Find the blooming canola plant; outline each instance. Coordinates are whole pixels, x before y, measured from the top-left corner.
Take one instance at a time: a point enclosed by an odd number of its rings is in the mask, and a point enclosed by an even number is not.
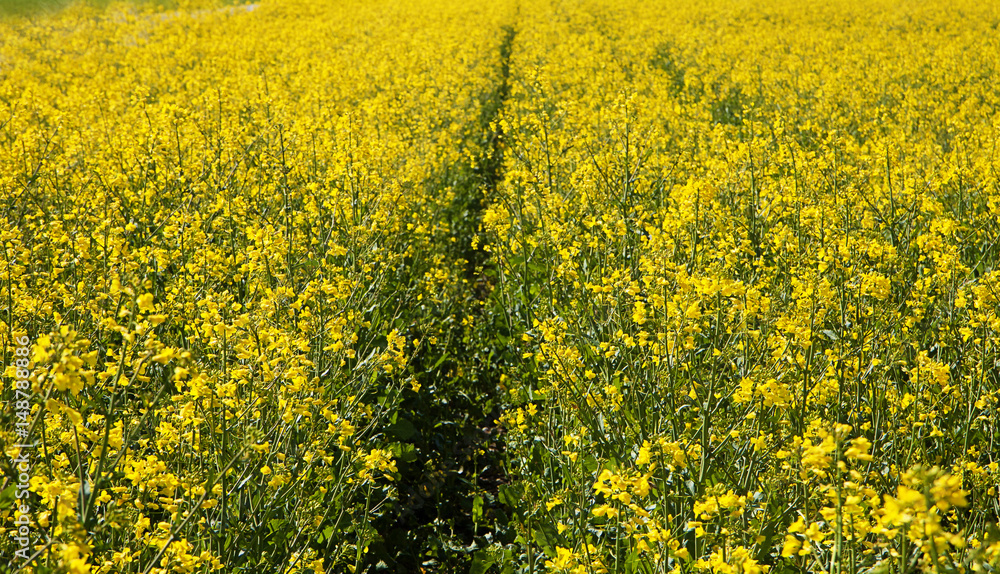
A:
[[[353,1],[266,0],[248,7],[196,0],[172,4],[76,4],[55,12],[0,18],[0,245],[0,331],[4,352],[0,550],[25,572],[366,572],[384,568],[432,572],[983,572],[1000,567],[1000,370],[1000,182],[998,178],[1000,7],[978,2],[739,1],[506,0],[474,6],[457,0]]]

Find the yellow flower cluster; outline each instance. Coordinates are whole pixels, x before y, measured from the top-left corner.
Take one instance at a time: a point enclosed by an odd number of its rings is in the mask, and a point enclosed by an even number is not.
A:
[[[511,366],[507,376],[531,388],[515,393],[547,416],[518,421],[507,443],[512,468],[533,485],[521,506],[524,544],[559,563],[559,548],[597,547],[593,554],[620,572],[967,571],[996,565],[997,486],[995,435],[998,429],[1000,301],[1000,191],[993,148],[1000,142],[1000,98],[989,75],[1000,66],[996,5],[837,1],[818,6],[783,1],[691,3],[539,0],[523,3],[511,63],[511,92],[497,124],[504,148],[505,175],[481,222],[503,280],[499,286],[522,362]],[[633,476],[642,476],[651,494],[640,499],[629,486]],[[559,537],[531,535],[562,524]]]
[[[1000,430],[1000,184],[995,151],[1000,138],[998,5],[971,0],[794,2],[562,0],[363,2],[185,0],[173,6],[77,3],[54,15],[0,19],[0,340],[8,367],[17,340],[31,339],[30,366],[12,371],[31,385],[29,437],[44,452],[30,479],[38,560],[24,571],[181,573],[214,571],[354,572],[380,569],[395,522],[448,480],[473,475],[471,568],[563,572],[976,572],[1000,568],[997,434]],[[479,470],[453,469],[405,441],[422,433],[401,411],[428,403],[439,378],[501,388],[504,477],[481,489]],[[0,551],[12,548],[13,525],[24,513],[0,502]],[[478,551],[480,520],[510,517],[488,551]],[[6,456],[19,455],[19,437],[0,414]],[[421,564],[444,560],[441,543]],[[408,469],[426,484],[400,484]]]
[[[3,307],[0,330],[6,352],[18,337],[31,337],[32,433],[41,461],[32,469],[32,564],[21,571],[184,573],[219,570],[340,572],[361,568],[378,533],[369,525],[395,505],[402,445],[385,431],[410,383],[407,369],[420,341],[451,327],[419,309],[447,297],[465,276],[448,243],[450,224],[442,215],[457,201],[455,169],[481,154],[475,147],[482,105],[498,80],[503,27],[512,13],[506,3],[478,7],[451,0],[388,3],[277,0],[241,5],[211,0],[174,3],[73,4],[56,13],[0,19],[0,234]],[[0,550],[7,558],[16,510],[0,504]],[[15,427],[5,417],[0,442],[11,457]]]

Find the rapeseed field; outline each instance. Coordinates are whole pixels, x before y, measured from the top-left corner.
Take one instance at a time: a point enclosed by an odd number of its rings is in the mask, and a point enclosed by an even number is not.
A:
[[[451,0],[315,0],[104,2],[19,2],[0,16],[0,333],[5,371],[0,412],[0,550],[4,572],[89,574],[422,572],[517,573],[821,573],[993,572],[1000,568],[1000,89],[1000,5],[967,0],[798,2],[790,0],[500,0],[483,4]]]

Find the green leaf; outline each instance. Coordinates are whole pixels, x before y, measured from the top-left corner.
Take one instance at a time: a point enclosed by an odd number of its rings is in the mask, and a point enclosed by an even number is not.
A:
[[[390,449],[395,459],[400,460],[407,463],[414,462],[418,457],[415,451],[415,447],[413,443],[405,443],[395,442],[390,445]]]
[[[558,541],[559,536],[555,526],[550,523],[543,522],[531,531],[533,540],[543,548],[547,555],[554,558],[556,556],[554,548]]]
[[[317,541],[318,544],[324,543],[331,538],[334,532],[334,527],[331,525],[325,528],[321,533]]]
[[[495,560],[486,549],[477,551],[474,555],[473,562],[470,570],[470,574],[484,574],[495,562]]]
[[[0,508],[7,508],[8,504],[12,503],[14,499],[15,485],[12,481],[9,486],[0,493]]]
[[[395,423],[389,427],[390,432],[394,434],[400,441],[405,441],[417,434],[417,431],[413,424],[406,418],[399,418]]]
[[[477,523],[482,519],[483,515],[483,499],[480,495],[476,495],[473,501],[472,513],[473,521]]]
[[[519,508],[523,498],[524,493],[523,488],[514,484],[509,485],[505,485],[500,488],[499,496],[502,503],[512,508]]]
[[[429,371],[433,371],[437,369],[449,356],[449,354],[448,353],[444,353],[435,363],[429,370]]]

